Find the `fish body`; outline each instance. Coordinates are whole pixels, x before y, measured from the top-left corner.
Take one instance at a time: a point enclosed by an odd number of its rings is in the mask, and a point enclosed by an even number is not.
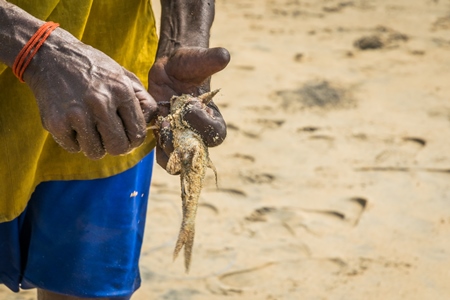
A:
[[[195,220],[199,199],[205,176],[206,170],[209,167],[215,172],[217,184],[217,172],[209,156],[208,148],[203,141],[201,137],[187,122],[183,120],[183,115],[190,110],[193,101],[201,101],[204,107],[218,91],[218,90],[201,95],[197,98],[187,94],[172,97],[170,114],[165,119],[170,122],[173,138],[174,151],[170,154],[166,169],[169,174],[180,174],[182,209],[183,215],[181,227],[174,251],[173,256],[174,261],[184,246],[185,268],[187,274],[189,271],[195,233]]]

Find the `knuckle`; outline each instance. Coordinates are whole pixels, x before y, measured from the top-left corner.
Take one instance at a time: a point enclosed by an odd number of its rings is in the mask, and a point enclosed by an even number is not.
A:
[[[123,74],[119,76],[117,81],[115,85],[116,85],[117,90],[124,95],[130,95],[130,97],[133,93],[133,89],[132,85],[131,80],[127,75]]]
[[[66,111],[64,115],[64,119],[67,120],[68,123],[73,124],[79,125],[83,124],[88,116],[88,113],[82,109],[77,107],[78,108],[71,108]]]
[[[112,97],[108,97],[108,95],[104,94],[100,95],[102,96],[98,95],[95,97],[90,97],[85,99],[85,102],[87,106],[93,109],[97,113],[102,113],[102,112],[106,111],[106,108],[111,107],[111,101]]]

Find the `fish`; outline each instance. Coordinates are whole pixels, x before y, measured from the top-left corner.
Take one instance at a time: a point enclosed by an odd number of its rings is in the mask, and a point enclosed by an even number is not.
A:
[[[170,174],[175,175],[179,174],[180,178],[182,209],[182,219],[181,226],[173,254],[174,262],[184,246],[184,262],[185,272],[189,273],[195,234],[195,220],[200,196],[204,183],[205,174],[208,168],[212,169],[214,173],[217,187],[217,171],[210,158],[208,148],[201,136],[190,124],[183,119],[183,116],[192,109],[193,102],[199,101],[204,109],[207,105],[219,91],[219,89],[205,93],[197,97],[187,94],[183,94],[180,96],[173,96],[170,100],[170,112],[167,117],[159,117],[159,123],[166,121],[170,122],[170,129],[172,132],[174,151],[170,154],[166,168],[166,171]]]

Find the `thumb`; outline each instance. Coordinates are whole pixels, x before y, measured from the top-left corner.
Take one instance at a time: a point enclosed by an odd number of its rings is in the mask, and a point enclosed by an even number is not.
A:
[[[200,84],[207,78],[216,73],[224,69],[230,61],[230,53],[224,48],[219,47],[215,48],[195,48],[191,47],[189,48],[180,48],[171,56],[166,66],[166,72],[170,75],[178,79],[178,80]]]

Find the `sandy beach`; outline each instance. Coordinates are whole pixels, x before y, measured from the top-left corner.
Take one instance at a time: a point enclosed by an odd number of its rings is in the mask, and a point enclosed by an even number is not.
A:
[[[198,211],[195,242],[190,274],[185,275],[182,256],[172,263],[172,253],[181,221],[180,181],[157,166],[154,171],[141,264],[142,286],[132,299],[191,300],[221,299],[306,300],[450,299],[450,94],[450,2],[442,0],[354,1],[330,0],[251,0],[242,1],[220,0],[216,2],[216,19],[213,28],[211,46],[226,47],[233,58],[227,69],[212,78],[212,88],[222,88],[215,100],[228,123],[228,136],[223,145],[210,149],[210,156],[218,171],[219,189],[215,187],[213,171],[208,172]],[[0,287],[0,299],[35,300],[33,290],[15,295]]]

